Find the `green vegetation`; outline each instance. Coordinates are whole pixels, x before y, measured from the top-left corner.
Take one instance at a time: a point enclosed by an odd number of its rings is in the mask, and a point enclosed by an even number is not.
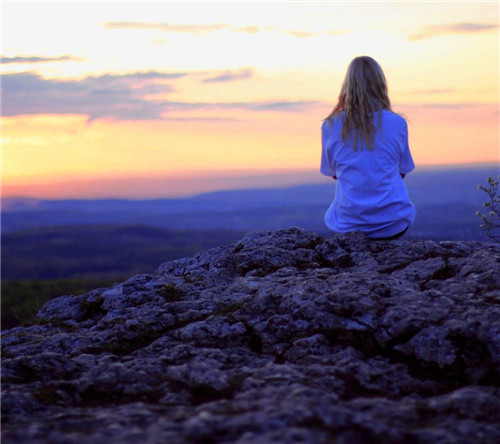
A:
[[[129,277],[121,276],[117,276],[113,278],[109,277],[104,279],[100,278],[88,279],[62,279],[42,281],[41,280],[31,281],[26,280],[20,281],[2,281],[1,288],[1,303],[2,307],[1,322],[1,329],[3,330],[12,328],[19,325],[23,326],[35,323],[44,323],[36,318],[36,314],[41,307],[52,298],[64,295],[80,295],[100,287],[112,287],[115,282],[120,282],[125,280]],[[90,316],[96,307],[87,307]]]
[[[488,195],[489,201],[483,203],[483,207],[489,210],[486,215],[477,210],[476,215],[480,217],[483,222],[480,226],[485,232],[489,238],[497,240],[500,239],[500,232],[498,231],[500,228],[500,198],[497,194],[499,181],[497,179],[500,179],[500,174],[496,180],[490,176],[487,180],[489,186],[478,185],[478,189],[482,190]]]
[[[122,282],[137,274],[151,273],[164,262],[192,255],[219,245],[229,244],[242,238],[243,233],[227,230],[172,230],[149,226],[131,225],[74,225],[70,226],[54,226],[33,228],[2,235],[2,308],[1,326],[2,330],[17,326],[44,322],[36,318],[36,313],[50,299],[63,295],[79,295],[100,287],[110,287],[116,282]],[[173,301],[182,299],[184,295],[174,286],[167,286],[159,290],[164,299]],[[97,301],[82,306],[86,317],[92,317],[100,312],[100,305]],[[185,276],[186,282],[196,282],[200,277]]]

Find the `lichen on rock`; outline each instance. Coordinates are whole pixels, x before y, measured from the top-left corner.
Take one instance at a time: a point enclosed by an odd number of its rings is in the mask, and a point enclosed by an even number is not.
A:
[[[294,227],[283,230],[252,232],[235,244],[218,247],[190,257],[163,263],[154,273],[137,275],[110,288],[100,288],[79,296],[65,295],[48,302],[38,313],[40,324],[2,331],[2,443],[48,442],[85,443],[117,442],[250,444],[289,443],[491,443],[500,441],[500,250],[498,244],[483,242],[439,242],[414,240],[370,241],[361,233],[336,234],[328,238]]]

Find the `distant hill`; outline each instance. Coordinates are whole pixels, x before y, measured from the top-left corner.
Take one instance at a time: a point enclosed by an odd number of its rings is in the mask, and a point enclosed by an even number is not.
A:
[[[327,233],[323,220],[324,213],[333,199],[335,191],[335,181],[326,179],[325,184],[308,184],[287,188],[238,190],[213,192],[182,199],[162,199],[140,200],[106,199],[39,200],[35,199],[7,198],[2,200],[2,234],[9,233],[35,227],[101,224],[144,225],[173,229],[206,230],[228,230],[244,232],[262,229],[274,229],[298,226],[320,233]],[[486,199],[485,193],[477,189],[477,184],[485,183],[487,176],[496,176],[499,171],[498,167],[492,165],[483,167],[454,169],[421,169],[411,173],[405,179],[411,199],[417,208],[417,219],[414,227],[408,233],[408,238],[417,237],[439,240],[446,239],[462,240],[487,239],[479,228],[480,219],[474,214]]]
[[[100,281],[103,285],[119,276],[129,276],[152,271],[162,262],[192,255],[205,249],[234,242],[247,232],[258,230],[272,230],[294,226],[304,228],[325,236],[330,235],[322,219],[335,194],[335,181],[325,178],[325,184],[313,184],[277,189],[256,189],[213,192],[182,199],[153,199],[147,200],[99,199],[45,200],[17,198],[2,199],[2,324],[11,326],[25,318],[29,318],[48,298],[69,292],[81,292]],[[486,183],[486,177],[498,175],[498,169],[491,166],[487,168],[464,169],[420,170],[410,174],[405,179],[411,198],[417,209],[416,222],[404,239],[449,240],[488,240],[479,227],[480,220],[475,213],[486,199],[485,193],[476,188],[479,183]]]

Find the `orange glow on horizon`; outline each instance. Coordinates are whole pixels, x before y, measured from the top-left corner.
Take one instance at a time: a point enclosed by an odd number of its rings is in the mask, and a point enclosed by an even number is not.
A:
[[[319,170],[321,121],[333,107],[348,63],[355,55],[368,54],[377,59],[385,71],[394,110],[405,114],[409,120],[410,147],[417,167],[428,165],[470,164],[499,161],[499,57],[498,4],[448,3],[329,3],[231,4],[200,4],[196,10],[180,3],[151,4],[146,8],[125,2],[121,9],[108,5],[56,3],[32,6],[37,13],[27,17],[21,4],[5,3],[3,57],[20,60],[2,64],[2,73],[9,80],[2,83],[2,196],[46,196],[122,195],[158,196],[166,186],[172,196],[253,183],[248,177],[262,173],[266,176]],[[66,23],[56,19],[64,9],[73,18]],[[29,61],[29,56],[55,59],[43,62]],[[464,31],[458,24],[467,22],[478,25]],[[169,27],[151,26],[151,23],[168,23]],[[301,173],[301,180],[317,180]]]

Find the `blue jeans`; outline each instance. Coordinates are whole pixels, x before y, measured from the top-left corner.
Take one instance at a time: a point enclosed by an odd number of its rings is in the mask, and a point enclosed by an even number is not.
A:
[[[394,235],[389,237],[375,238],[369,238],[369,240],[391,240],[396,239],[402,236],[409,228],[410,227],[406,227],[404,230]]]

